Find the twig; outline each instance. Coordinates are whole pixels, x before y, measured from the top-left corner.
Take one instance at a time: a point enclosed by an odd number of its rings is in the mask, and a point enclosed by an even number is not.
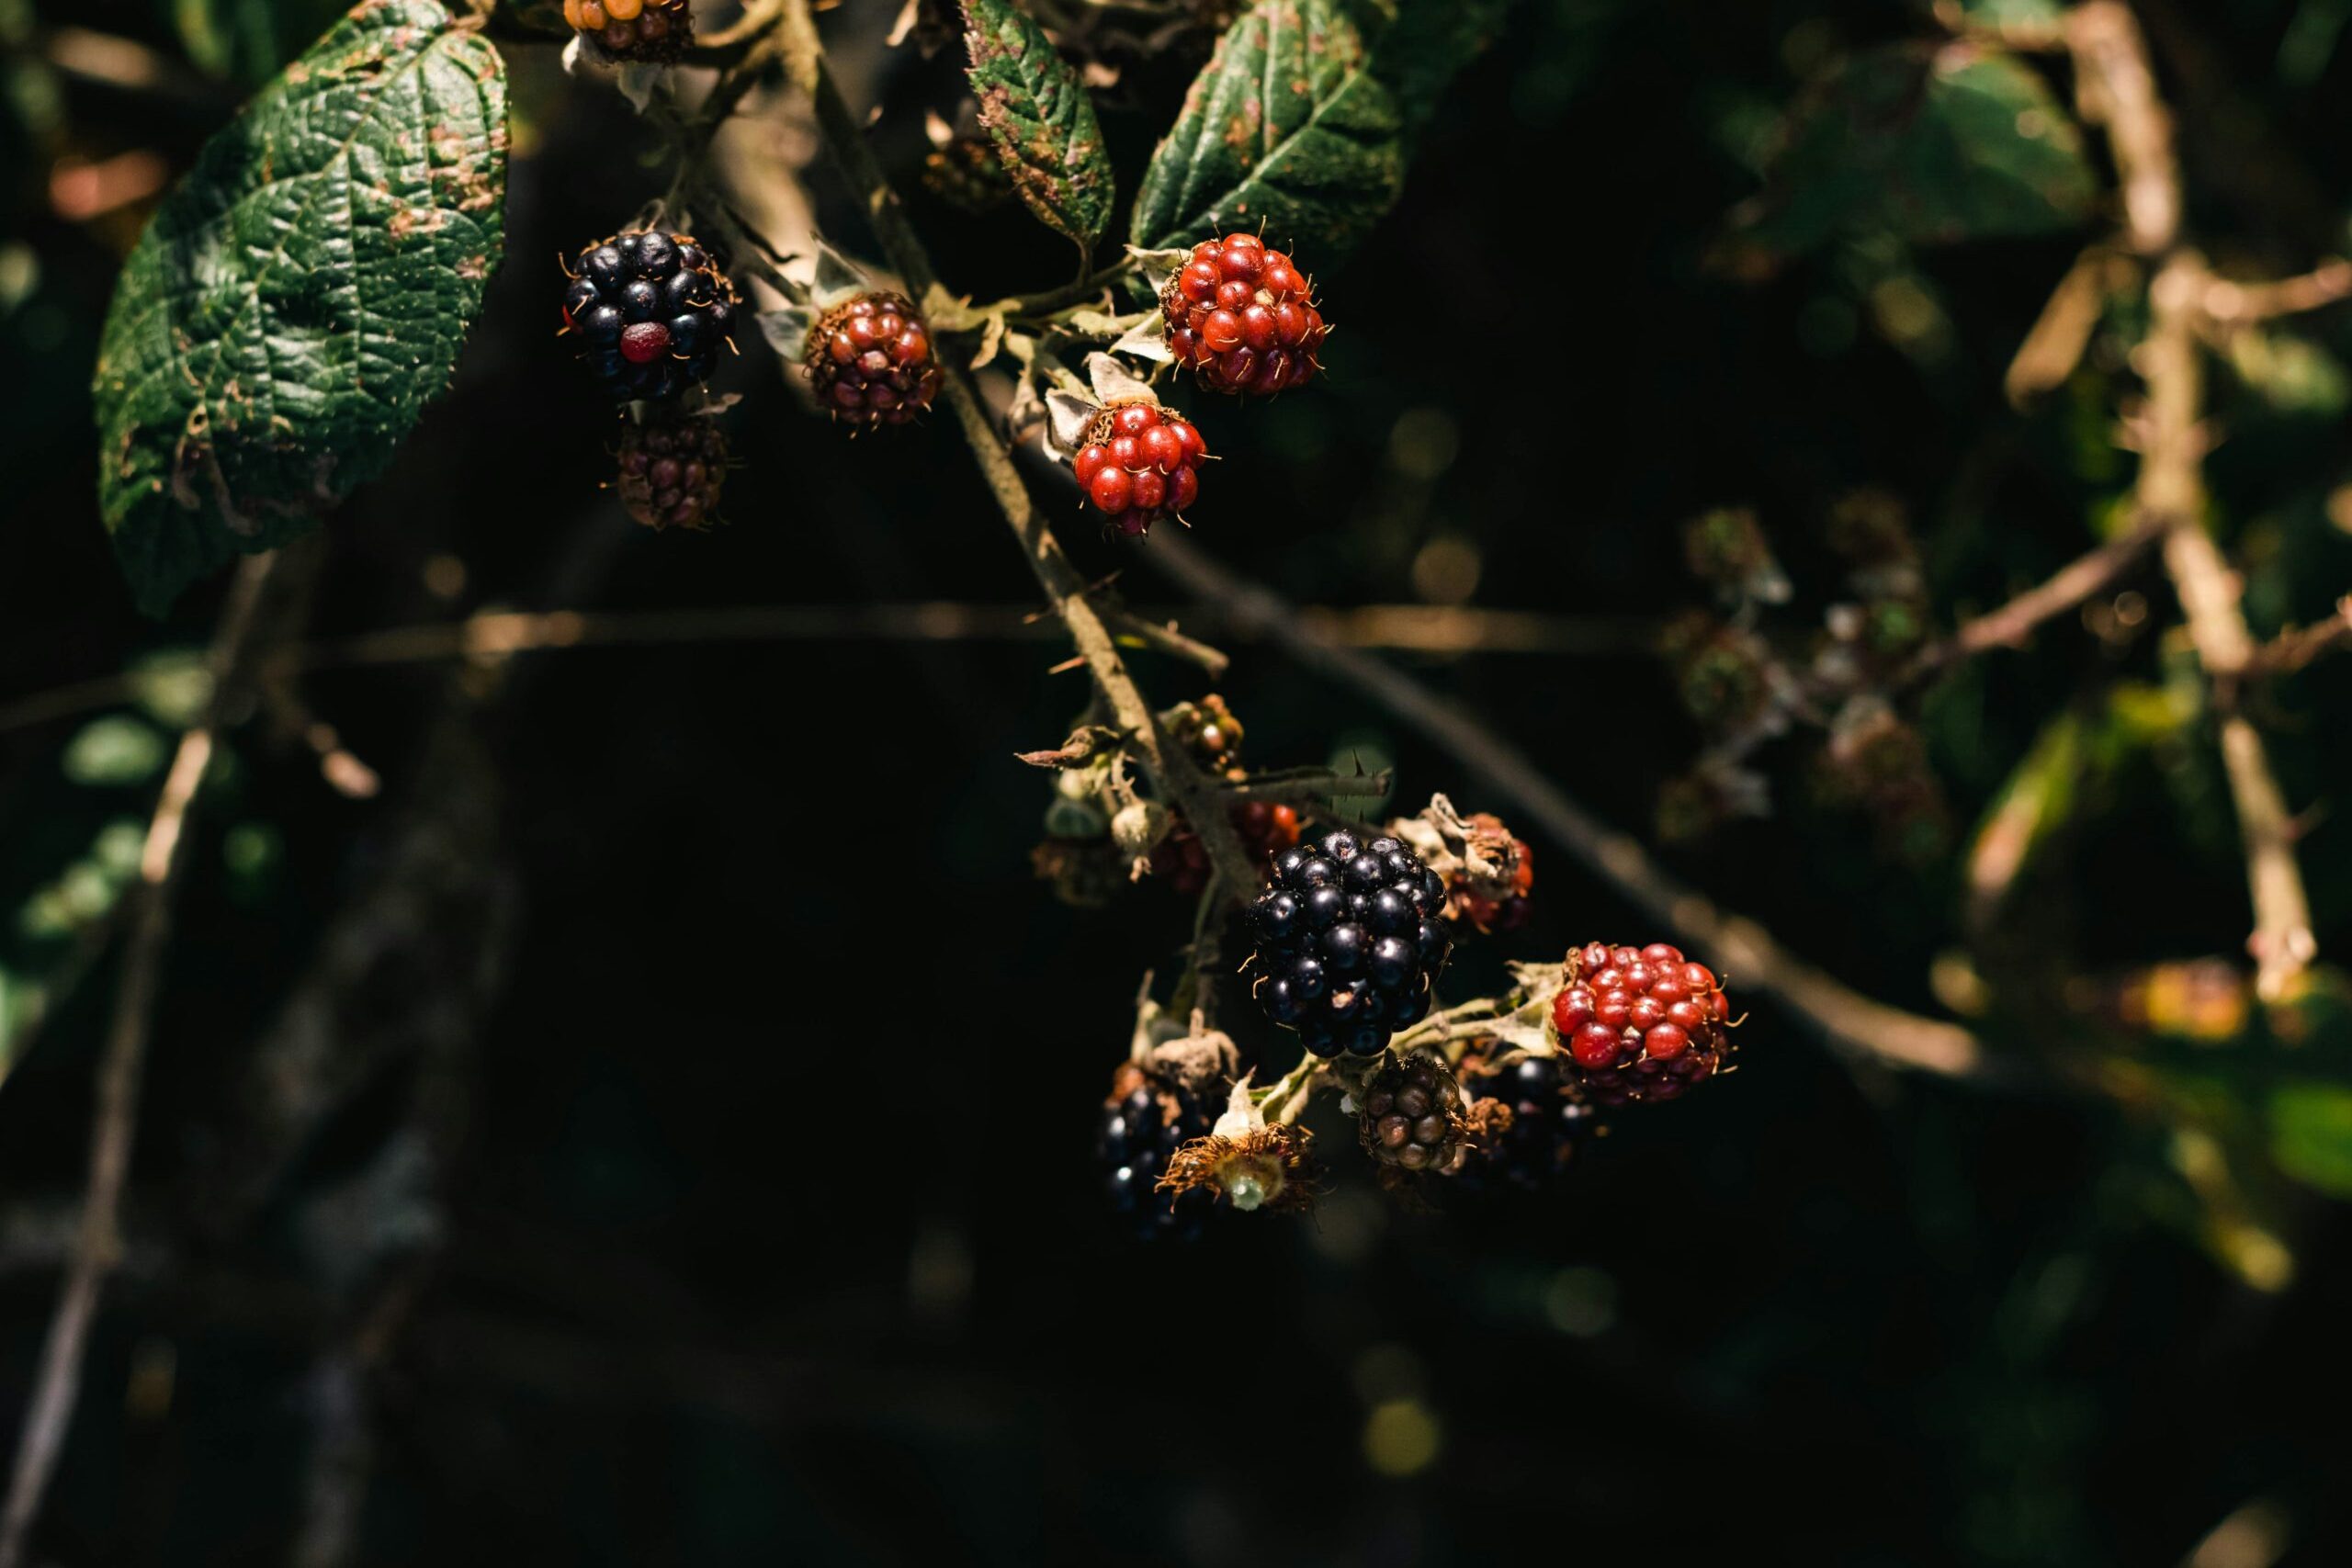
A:
[[[2265,283],[2240,283],[2210,276],[2205,281],[2199,307],[2210,321],[2223,325],[2236,325],[2322,309],[2352,297],[2352,261],[2333,259],[2299,276]]]
[[[1130,734],[1143,763],[1172,807],[1193,827],[1228,893],[1238,896],[1259,882],[1250,860],[1230,821],[1182,748],[1167,743],[1153,711],[1124,665],[1111,631],[1087,595],[1085,579],[1067,558],[1031,497],[969,378],[955,367],[944,367],[943,389],[987,482],[1056,614],[1062,619],[1120,728]],[[864,209],[884,250],[915,298],[927,297],[938,280],[924,248],[830,73],[808,0],[785,0],[778,34],[787,75],[810,98],[820,135]]]
[[[2167,531],[2164,520],[2145,517],[2126,533],[2098,547],[1993,611],[1964,623],[1951,636],[1919,652],[1899,681],[1906,685],[1951,664],[1995,649],[2022,647],[2040,626],[2098,593],[2132,568]]]
[[[1097,606],[1104,620],[1122,636],[1160,652],[1188,660],[1199,666],[1212,681],[1221,680],[1229,666],[1229,658],[1218,649],[1182,633],[1172,620],[1162,624],[1116,605]]]
[[[2238,689],[2256,651],[2242,609],[2241,586],[2207,529],[2203,462],[2211,440],[2203,420],[2204,379],[2199,346],[2213,278],[2203,258],[2180,242],[2182,186],[2169,113],[2157,94],[2144,36],[2122,0],[2090,0],[2069,14],[2068,33],[2085,118],[2105,124],[2121,179],[2132,243],[2143,254],[2164,258],[2149,288],[2150,328],[2133,360],[2147,391],[2145,405],[2130,423],[2127,435],[2142,457],[2133,496],[2141,517],[2164,525],[2164,556],[2196,650],[2211,684],[2223,761],[2239,825],[2256,925],[2247,945],[2257,964],[2257,994],[2278,999],[2317,954],[2307,894],[2295,859],[2293,822],[2259,733],[2237,708]]]
[[[1646,916],[1679,932],[1718,969],[1748,988],[1775,995],[1835,1046],[1852,1056],[1973,1080],[2020,1080],[2018,1067],[1991,1058],[1967,1029],[1893,1008],[1861,996],[1782,949],[1759,924],[1724,910],[1656,864],[1634,838],[1609,828],[1562,792],[1535,764],[1452,701],[1372,656],[1321,640],[1280,598],[1260,585],[1245,582],[1202,555],[1189,541],[1171,536],[1154,541],[1150,558],[1184,587],[1282,648],[1300,664],[1359,691],[1455,759]]]
[[[2288,629],[2268,642],[2256,647],[2247,657],[2244,672],[2249,677],[2273,677],[2295,673],[2331,651],[2352,645],[2352,596],[2345,597],[2329,618],[2306,627]]]
[[[1219,792],[1236,804],[1254,801],[1292,805],[1317,805],[1329,797],[1377,798],[1386,796],[1394,786],[1394,774],[1389,769],[1344,774],[1326,768],[1259,773],[1245,782],[1224,784]]]
[[[218,727],[230,708],[232,675],[242,664],[261,595],[277,557],[267,554],[249,559],[238,574],[218,624],[212,647],[213,692],[199,720],[183,735],[147,829],[136,886],[127,897],[129,932],[113,1015],[99,1068],[87,1190],[79,1239],[51,1319],[24,1422],[0,1529],[0,1568],[18,1568],[27,1536],[56,1467],[74,1409],[88,1335],[105,1278],[118,1262],[121,1247],[119,1215],[136,1132],[140,1082],[171,937],[173,897],[185,860],[182,851],[188,815],[213,754]]]

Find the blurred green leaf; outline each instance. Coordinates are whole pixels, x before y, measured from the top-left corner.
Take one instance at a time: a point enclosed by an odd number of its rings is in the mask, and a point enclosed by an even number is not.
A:
[[[124,267],[98,356],[102,511],[137,600],[158,614],[187,585],[235,556],[279,546],[314,527],[322,511],[384,469],[427,402],[444,388],[502,248],[506,148],[504,67],[495,49],[433,0],[367,0],[206,146],[193,173],[169,197]]]
[[[2282,1171],[2301,1183],[2337,1198],[2352,1199],[2352,1087],[2328,1082],[2293,1082],[2276,1089],[2269,1097],[2267,1110],[2272,1156]]]
[[[169,748],[165,738],[151,725],[129,716],[111,716],[90,722],[69,742],[61,762],[66,776],[77,784],[96,787],[126,787],[146,782],[162,768]]]
[[[1395,201],[1403,186],[1409,142],[1424,125],[1449,78],[1484,46],[1505,7],[1497,0],[1393,0],[1384,5],[1331,0],[1261,0],[1228,28],[1146,172],[1133,214],[1131,240],[1148,250],[1184,246],[1228,228],[1261,229],[1280,244],[1313,241],[1315,261],[1329,261],[1355,245]]]
[[[172,21],[191,61],[207,73],[252,85],[266,81],[318,39],[347,8],[334,0],[166,0]]]
[[[1058,53],[1040,26],[1005,0],[964,0],[969,79],[980,118],[1020,197],[1041,220],[1090,252],[1110,222],[1115,180],[1093,106],[1077,73]]]
[[[2079,130],[2039,73],[2015,57],[1972,44],[1954,43],[1933,48],[1900,43],[1845,56],[1796,106],[1765,193],[1735,216],[1734,256],[1766,263],[1806,252],[1842,233],[1882,233],[1911,243],[1939,243],[1991,236],[2034,234],[2073,229],[2091,217],[2098,195]]]

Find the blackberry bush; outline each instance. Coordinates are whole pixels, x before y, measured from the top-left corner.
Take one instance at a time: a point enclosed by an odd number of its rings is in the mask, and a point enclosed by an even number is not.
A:
[[[1400,840],[1384,835],[1361,843],[1354,833],[1338,829],[1315,846],[1291,849],[1276,858],[1272,879],[1251,905],[1253,994],[1271,1020],[1297,1031],[1309,1053],[1327,1057],[1344,1052],[1376,1056],[1396,1031],[1419,1021],[1430,1010],[1433,979],[1442,969],[1452,945],[1442,916],[1447,897],[1443,883]]]
[[[1115,402],[1101,411],[1072,460],[1073,472],[1090,504],[1108,516],[1118,532],[1128,536],[1142,536],[1156,521],[1180,513],[1198,497],[1198,468],[1207,457],[1205,445],[1195,427],[1148,399]]]
[[[927,409],[942,385],[942,370],[933,361],[931,335],[914,306],[901,295],[868,291],[829,309],[808,336],[803,364],[819,402],[837,419],[863,427],[906,423]]]
[[[1257,235],[1244,232],[1199,243],[1183,266],[1166,280],[1159,295],[1170,349],[1178,363],[1192,367],[1204,389],[1233,394],[1271,395],[1309,381],[1320,368],[1316,355],[1328,332],[1309,283],[1284,253],[1267,248]]]
[[[566,268],[571,278],[563,304],[563,331],[580,337],[582,355],[606,391],[617,400],[667,401],[708,379],[720,351],[729,345],[737,305],[735,291],[705,246],[689,235],[655,230],[625,231],[583,248]]]
[[[1550,1008],[1550,1028],[1577,1085],[1601,1105],[1672,1100],[1728,1067],[1734,1049],[1729,1005],[1712,971],[1667,943],[1654,943],[1641,949],[1594,942],[1569,953],[1561,986]]]

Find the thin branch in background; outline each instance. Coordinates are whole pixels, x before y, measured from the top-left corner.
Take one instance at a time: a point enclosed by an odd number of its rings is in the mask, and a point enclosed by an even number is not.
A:
[[[1979,1081],[2021,1082],[2023,1070],[1990,1056],[1966,1028],[1907,1012],[1864,997],[1786,951],[1758,923],[1723,909],[1657,864],[1634,837],[1611,829],[1560,790],[1532,761],[1452,700],[1368,654],[1324,641],[1278,596],[1210,561],[1190,541],[1173,536],[1153,541],[1149,559],[1231,622],[1263,636],[1303,666],[1361,693],[1455,760],[1645,916],[1681,934],[1712,965],[1744,987],[1771,994],[1849,1057]]]
[[[1086,581],[1063,552],[996,432],[995,421],[963,371],[944,365],[944,391],[986,480],[1053,609],[1064,623],[1111,711],[1170,805],[1193,828],[1228,893],[1237,897],[1258,884],[1255,867],[1226,812],[1218,808],[1206,782],[1183,749],[1167,741],[1151,706],[1125,668],[1115,639],[1088,595]],[[937,278],[927,254],[830,73],[808,0],[785,0],[777,32],[788,77],[810,99],[821,137],[865,212],[886,254],[915,299],[928,298]]]
[[[2352,646],[2352,594],[2339,601],[2334,615],[2306,627],[2290,629],[2250,652],[2244,671],[2249,677],[2274,677],[2295,673],[2332,651]]]
[[[2208,319],[2225,327],[2315,310],[2352,298],[2352,261],[2332,259],[2299,276],[2266,283],[2240,283],[2210,276],[2205,281],[2199,306]]]
[[[2136,565],[2167,532],[2161,519],[2143,519],[2126,533],[2089,551],[2031,589],[2023,592],[1996,609],[1963,623],[1951,636],[1921,650],[1897,682],[1905,685],[1967,659],[1996,649],[2022,647],[2045,622],[2077,607],[2115,582]]]
[[[99,1069],[87,1188],[78,1242],[51,1319],[26,1413],[4,1511],[0,1511],[0,1568],[19,1568],[26,1540],[56,1467],[76,1404],[88,1336],[103,1284],[121,1254],[120,1209],[137,1129],[140,1083],[160,997],[188,816],[214,752],[218,730],[237,691],[232,678],[242,666],[262,593],[277,557],[266,555],[249,559],[235,578],[216,630],[211,655],[213,692],[198,722],[184,733],[151,818],[133,889],[126,896],[128,933],[113,1013]]]
[[[2179,231],[2183,190],[2169,111],[2159,97],[2145,39],[2134,15],[2120,0],[2090,0],[2068,14],[2068,38],[2085,119],[2105,125],[2121,180],[2131,244],[2161,263],[2149,288],[2150,327],[2132,359],[2148,394],[2126,431],[2141,459],[2133,497],[2140,516],[2165,526],[2164,557],[2198,655],[2211,683],[2222,758],[2239,825],[2256,925],[2247,945],[2257,965],[2257,994],[2277,1000],[2317,954],[2308,897],[2294,853],[2295,827],[2260,734],[2237,707],[2238,688],[2256,651],[2242,608],[2242,586],[2208,531],[2203,463],[2212,439],[2204,419],[2204,378],[2200,340],[2212,324],[2205,310],[2216,281],[2202,256],[2182,243]],[[2261,286],[2232,284],[2240,299]]]

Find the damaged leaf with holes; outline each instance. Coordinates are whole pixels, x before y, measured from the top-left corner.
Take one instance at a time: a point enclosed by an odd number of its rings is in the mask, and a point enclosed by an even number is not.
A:
[[[1841,236],[1885,233],[1919,244],[2064,231],[2082,225],[2093,215],[2098,193],[2079,130],[2036,69],[2012,55],[1963,42],[1936,46],[1900,44],[1861,51],[1835,62],[1792,111],[1763,193],[1735,216],[1734,254],[1745,265],[1766,267]]]
[[[1090,252],[1108,226],[1114,193],[1114,172],[1091,102],[1076,71],[1060,57],[1042,28],[1006,0],[965,0],[966,38],[970,60],[968,75],[981,121],[1019,197],[1041,220]]]
[[[212,139],[129,257],[105,327],[94,385],[101,436],[99,501],[119,561],[142,608],[160,614],[187,587],[238,555],[273,548],[315,527],[322,513],[385,468],[429,400],[444,389],[502,250],[507,141],[504,69],[497,51],[434,0],[366,0]]]

